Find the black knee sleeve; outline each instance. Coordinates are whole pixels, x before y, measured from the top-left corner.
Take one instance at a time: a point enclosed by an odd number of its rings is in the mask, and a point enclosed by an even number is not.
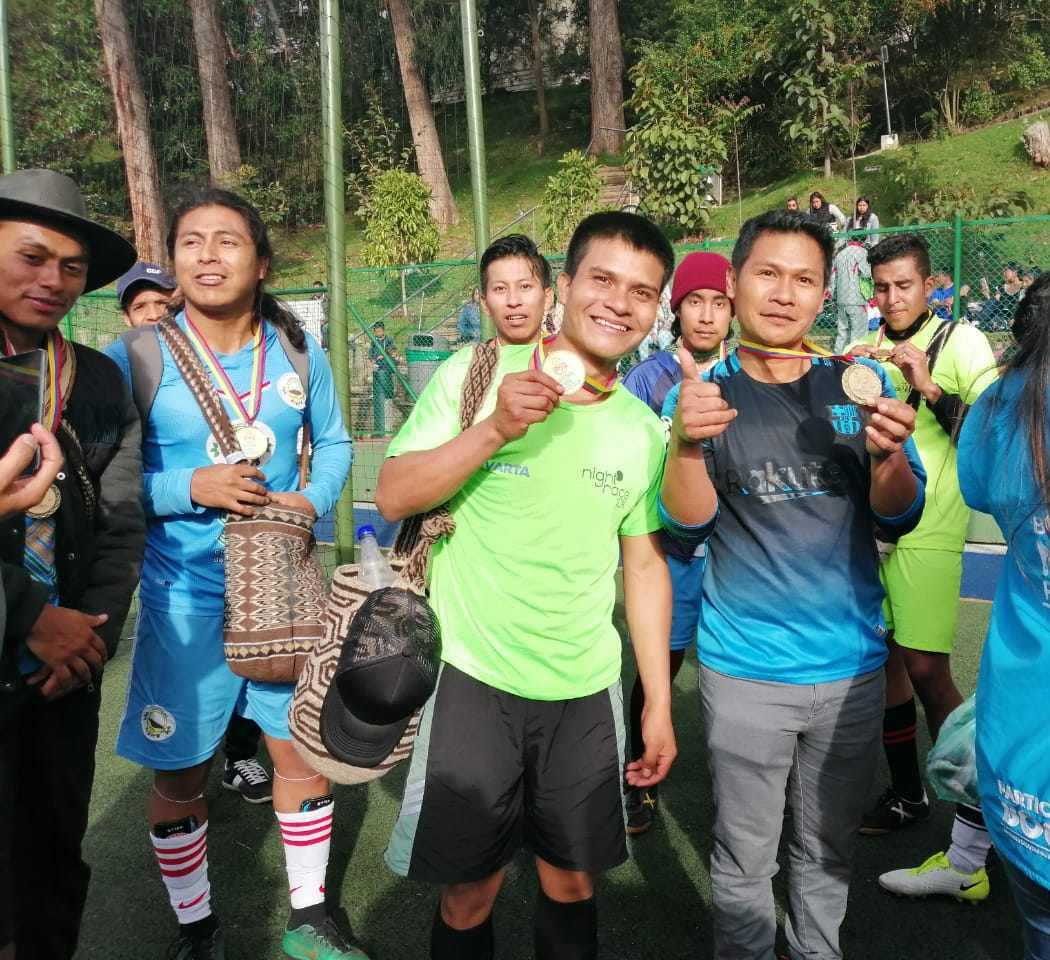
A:
[[[494,953],[493,921],[491,915],[479,925],[465,930],[457,930],[447,925],[442,918],[440,901],[435,912],[432,928],[430,952],[431,960],[492,960]]]
[[[596,901],[593,896],[589,899],[572,903],[562,903],[550,899],[541,889],[538,894],[534,923],[535,960],[597,960],[598,954]]]

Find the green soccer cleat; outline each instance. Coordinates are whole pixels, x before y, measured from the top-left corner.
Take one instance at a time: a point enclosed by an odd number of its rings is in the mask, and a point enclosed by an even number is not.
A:
[[[882,874],[877,881],[882,888],[895,895],[915,898],[933,895],[945,895],[970,903],[977,903],[986,899],[990,892],[989,878],[984,867],[970,874],[955,870],[943,851],[930,856],[920,867],[892,871]]]
[[[330,913],[319,928],[309,924],[304,924],[296,928],[285,932],[282,941],[282,947],[286,955],[294,960],[370,960],[362,950],[351,943],[348,934],[341,930]]]

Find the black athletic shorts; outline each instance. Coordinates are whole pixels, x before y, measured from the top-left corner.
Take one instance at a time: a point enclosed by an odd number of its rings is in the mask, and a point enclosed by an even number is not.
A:
[[[621,786],[624,751],[622,696],[619,683],[586,697],[556,701],[531,700],[495,689],[445,663],[432,698],[425,707],[408,774],[400,814],[386,853],[386,862],[396,874],[438,884],[464,883],[483,879],[507,865],[523,843],[538,857],[559,868],[597,874],[627,860]]]

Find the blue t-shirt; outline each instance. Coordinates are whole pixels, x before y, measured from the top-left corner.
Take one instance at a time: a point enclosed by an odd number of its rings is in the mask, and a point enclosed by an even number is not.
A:
[[[954,299],[955,294],[954,285],[951,284],[946,287],[939,287],[933,290],[930,295],[928,301],[931,306],[936,303],[937,305],[934,309],[934,314],[942,319],[948,320],[952,319],[952,308],[945,301],[950,299]]]
[[[923,508],[926,475],[911,439],[904,448],[920,488],[911,507],[897,518],[877,517],[870,505],[870,463],[865,447],[863,415],[841,390],[842,363],[818,358],[802,378],[786,385],[757,382],[742,369],[735,351],[703,377],[716,383],[738,416],[723,434],[703,444],[707,468],[718,497],[718,513],[709,523],[697,528],[683,527],[662,511],[667,528],[686,542],[708,541],[707,566],[702,588],[698,656],[705,667],[733,677],[798,684],[824,683],[861,675],[881,667],[887,654],[874,526],[905,534],[917,524]],[[881,376],[884,397],[896,394],[876,362],[863,361]],[[676,386],[667,397],[664,414],[673,416],[680,388]]]
[[[1000,382],[988,388],[972,408],[960,433],[957,468],[964,499],[974,509],[992,514],[1002,530],[1009,549],[998,585],[980,667],[976,696],[977,762],[980,798],[987,826],[998,852],[1043,888],[1050,888],[1050,756],[1046,737],[1050,726],[1050,510],[1039,500],[1026,431],[1017,427],[1022,423],[1017,400],[1026,378],[1020,373],[1011,372]],[[1050,430],[1044,440],[1050,450]]]
[[[664,351],[658,351],[632,368],[623,379],[623,386],[649,406],[659,417],[662,413],[664,402],[671,389],[683,379],[680,365],[672,354]]]
[[[162,375],[143,436],[144,503],[147,519],[147,538],[140,588],[141,602],[155,609],[206,614],[222,613],[224,604],[223,511],[194,504],[189,493],[194,470],[223,461],[196,401],[182,378],[165,343],[161,339]],[[265,324],[266,358],[260,413],[255,423],[270,435],[271,451],[260,464],[268,489],[279,493],[298,489],[298,442],[304,422],[310,422],[312,453],[309,484],[301,491],[320,517],[332,508],[345,482],[351,463],[351,447],[334,391],[331,370],[323,352],[311,335],[306,334],[310,363],[309,398],[271,325]],[[245,400],[252,381],[252,343],[235,353],[216,355],[232,383]],[[130,384],[130,367],[124,343],[119,339],[104,351],[118,364]],[[239,416],[228,402],[225,409],[235,423]],[[176,321],[185,329],[185,315],[180,313]]]

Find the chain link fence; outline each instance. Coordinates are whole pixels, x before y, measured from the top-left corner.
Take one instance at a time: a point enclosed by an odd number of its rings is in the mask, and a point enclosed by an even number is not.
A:
[[[351,369],[351,432],[354,438],[353,493],[359,510],[371,510],[378,473],[390,438],[404,421],[426,381],[442,360],[467,342],[462,331],[470,327],[471,297],[478,284],[476,260],[457,260],[382,269],[351,268],[347,271],[349,360]],[[1025,288],[1043,269],[1050,269],[1050,216],[996,220],[944,222],[911,227],[881,229],[877,235],[855,234],[837,236],[839,253],[850,238],[869,244],[894,232],[918,232],[927,240],[938,285],[930,301],[941,315],[972,323],[988,334],[998,352],[1009,343],[1013,311]],[[99,348],[117,337],[125,327],[114,295],[103,293],[84,296],[66,320],[69,337]],[[311,286],[274,291],[300,318],[312,334],[327,347],[326,288]],[[849,287],[833,277],[831,296],[817,319],[812,338],[829,349],[834,344],[839,313],[858,307],[856,302],[841,302]],[[678,259],[695,250],[711,250],[730,257],[733,238],[677,247]],[[863,279],[858,283],[860,303],[866,303],[873,293]],[[563,257],[550,258],[555,275],[562,265]],[[625,361],[625,368],[638,359],[638,353]],[[670,317],[665,314],[661,327],[668,328]],[[869,306],[872,323],[878,314]]]

